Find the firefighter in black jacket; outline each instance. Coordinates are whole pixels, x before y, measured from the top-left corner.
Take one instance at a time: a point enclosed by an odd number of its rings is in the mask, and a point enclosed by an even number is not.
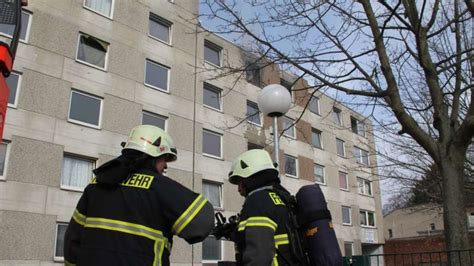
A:
[[[173,234],[177,235],[191,244],[204,240],[213,228],[214,213],[212,205],[201,195],[190,190],[169,178],[162,175],[167,163],[177,160],[177,151],[170,136],[159,128],[147,124],[133,128],[122,151],[122,155],[94,170],[95,176],[85,190],[77,205],[65,235],[64,254],[66,265],[85,265],[89,266],[100,265],[170,265],[169,257],[171,252]]]
[[[292,254],[289,243],[288,230],[289,219],[287,207],[277,192],[278,191],[288,193],[280,184],[278,176],[278,171],[267,152],[263,150],[255,149],[242,153],[233,163],[232,168],[229,174],[229,181],[233,184],[238,185],[238,190],[241,195],[246,197],[240,216],[240,221],[237,228],[237,232],[233,236],[236,246],[236,255],[237,265],[267,266],[272,265],[300,265]]]

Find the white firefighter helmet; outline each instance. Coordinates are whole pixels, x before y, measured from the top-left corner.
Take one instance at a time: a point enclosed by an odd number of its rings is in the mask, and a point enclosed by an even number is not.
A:
[[[139,151],[149,155],[153,157],[157,157],[161,156],[166,155],[166,161],[169,162],[175,161],[177,158],[177,150],[169,134],[160,128],[150,125],[141,125],[132,129],[127,141],[123,147],[124,150],[131,149]]]
[[[235,159],[232,165],[231,171],[228,176],[229,176],[229,182],[233,184],[238,184],[240,179],[249,177],[261,171],[270,169],[276,171],[278,175],[278,170],[272,160],[268,152],[262,149],[253,149],[247,151],[243,153]]]

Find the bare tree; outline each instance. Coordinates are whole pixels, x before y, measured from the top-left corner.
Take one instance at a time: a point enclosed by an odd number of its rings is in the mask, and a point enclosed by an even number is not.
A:
[[[472,141],[474,132],[474,109],[472,76],[474,64],[472,43],[473,39],[473,9],[471,0],[428,0],[418,1],[406,0],[380,1],[360,0],[354,1],[332,0],[216,0],[203,0],[201,18],[213,22],[213,32],[237,38],[245,44],[253,43],[253,52],[258,53],[268,61],[289,67],[300,77],[312,81],[315,88],[328,88],[361,98],[365,103],[373,106],[375,110],[382,110],[390,113],[390,117],[380,118],[380,125],[414,141],[436,166],[439,170],[442,181],[445,233],[449,249],[469,249],[467,224],[464,207],[464,164],[466,160],[466,150]]]

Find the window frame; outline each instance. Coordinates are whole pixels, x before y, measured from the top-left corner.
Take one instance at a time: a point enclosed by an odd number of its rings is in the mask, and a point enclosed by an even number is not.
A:
[[[5,157],[3,173],[0,176],[0,181],[5,181],[7,176],[8,170],[8,162],[10,154],[11,145],[11,141],[9,140],[3,139],[1,142],[1,144],[6,144]]]
[[[336,137],[336,153],[339,157],[346,158],[345,142],[345,141]],[[343,154],[341,154],[343,155],[339,154],[338,147],[338,141],[341,141],[342,143],[342,148],[343,150],[342,149]]]
[[[141,124],[143,125],[143,117],[146,115],[162,119],[164,120],[164,127],[163,129],[166,133],[168,129],[168,118],[169,117],[165,116],[151,112],[144,110],[142,110],[142,120]],[[154,126],[156,126],[155,124]]]
[[[339,169],[338,173],[339,189],[344,191],[348,191],[350,190],[349,185],[349,174],[347,172],[341,171]],[[341,187],[341,181],[340,183],[341,178],[341,174],[344,174],[345,175],[346,183],[346,188]]]
[[[220,244],[220,259],[214,260],[204,260],[201,254],[201,262],[202,264],[209,263],[216,263],[223,260],[224,254],[224,241],[222,240],[218,240],[214,235],[210,235],[206,237],[211,237],[216,239]],[[204,247],[202,247],[202,250],[204,250]],[[204,245],[203,243],[202,245]]]
[[[286,130],[283,133],[283,135],[291,139],[296,139],[296,127],[295,120],[285,115],[283,116],[282,117],[283,121],[282,122],[282,130]],[[285,119],[292,121],[291,123],[292,125],[291,127],[287,129],[287,127],[285,124]],[[291,130],[293,136],[286,134]]]
[[[362,215],[363,212],[364,214],[366,223],[368,224],[366,225],[360,223],[360,226],[364,228],[376,228],[376,224],[377,224],[376,220],[376,216],[374,211],[370,211],[361,209],[360,211],[360,215]],[[374,225],[369,225],[369,214],[370,212],[373,216]],[[363,221],[359,221],[361,222]]]
[[[317,163],[314,163],[313,166],[313,173],[315,177],[315,183],[322,185],[326,185],[326,179],[325,166]],[[317,166],[320,166],[322,169],[323,174],[322,179],[323,177],[323,181],[322,183],[318,181],[317,182],[316,175],[317,177],[316,172],[316,170],[315,172]]]
[[[309,111],[314,114],[319,115],[320,115],[320,98],[316,96],[312,95],[310,98],[308,106]],[[317,113],[313,111],[310,107],[311,105],[311,100],[314,99],[315,99],[317,103]]]
[[[219,112],[223,112],[223,99],[222,94],[223,90],[220,88],[209,83],[205,82],[203,82],[203,106],[205,107]],[[205,99],[204,92],[206,90],[217,92],[218,96],[219,108],[216,108],[212,106],[205,104],[204,99]]]
[[[18,97],[21,86],[22,79],[23,73],[18,71],[13,70],[10,75],[16,75],[18,76],[18,80],[15,93],[15,98],[14,103],[9,103],[8,101],[7,105],[8,107],[16,109],[18,106]],[[12,89],[10,88],[9,88],[10,90]]]
[[[321,149],[322,150],[324,149],[322,135],[322,131],[313,127],[311,129],[312,138],[311,141],[311,146],[315,148]],[[319,137],[320,147],[314,145],[313,138],[313,134],[316,134],[314,133],[319,134]]]
[[[351,121],[351,130],[353,133],[363,137],[366,137],[367,135],[365,123],[353,116],[350,117]],[[363,131],[359,130],[359,125],[362,125]],[[354,124],[355,122],[355,126],[354,128]]]
[[[90,11],[103,17],[107,18],[111,20],[113,20],[114,10],[115,4],[115,0],[110,0],[112,1],[111,6],[110,12],[110,16],[107,15],[93,9],[93,8],[86,6],[86,1],[88,0],[83,0],[83,8],[84,8]]]
[[[352,216],[351,218],[352,212],[351,207],[349,206],[342,205],[341,207],[342,221],[342,225],[351,226],[352,226]],[[344,208],[348,209],[349,213],[349,223],[345,223],[344,220],[344,215],[343,210]]]
[[[204,42],[204,54],[203,52],[204,62],[207,64],[209,64],[218,68],[221,68],[222,66],[222,55],[223,47],[220,46],[216,44],[215,43],[205,39]],[[206,54],[205,51],[206,47],[216,52],[217,52],[218,56],[219,64],[216,65],[216,64],[212,62],[207,60],[205,54]]]
[[[214,185],[218,186],[219,191],[219,200],[220,206],[213,206],[213,209],[216,210],[220,211],[224,210],[224,204],[223,187],[223,183],[218,182],[210,180],[204,179],[202,179],[202,185],[203,187],[205,182],[206,183],[209,185]],[[213,204],[211,203],[208,198],[209,203]],[[204,195],[203,191],[202,194]]]
[[[66,225],[66,227],[69,226],[69,223],[65,222],[56,221],[55,232],[54,248],[53,253],[54,251],[53,260],[55,262],[63,262],[65,261],[64,256],[56,256],[57,254],[57,248],[56,250],[58,238],[59,225]]]
[[[354,254],[352,253],[354,253],[353,242],[348,242],[344,241],[344,256],[347,257],[348,257],[349,254],[345,254],[346,252],[346,246],[350,245],[351,252],[350,256],[351,258]]]
[[[342,110],[336,107],[333,107],[331,113],[332,111],[332,119],[335,124],[341,126],[343,126]],[[337,118],[338,121],[336,121],[336,116]]]
[[[288,154],[284,154],[285,160],[285,175],[292,178],[299,179],[298,174],[299,174],[298,167],[299,167],[298,158],[294,156]],[[288,157],[293,158],[295,161],[295,175],[290,174],[286,172],[287,159]]]
[[[247,117],[247,122],[253,125],[261,127],[263,126],[262,111],[261,113],[258,107],[258,104],[252,101],[248,100],[247,99],[246,104],[247,110],[249,105],[251,106],[254,105],[258,111],[258,113],[251,116],[248,116],[248,111],[246,115]],[[254,122],[249,120],[250,117],[256,116],[258,115],[260,123],[256,123]]]
[[[88,34],[87,33],[79,32],[78,37],[75,56],[75,61],[81,64],[83,64],[96,69],[107,72],[108,63],[108,59],[110,50],[110,43],[105,41],[101,39]],[[90,37],[95,39],[101,42],[107,43],[107,50],[105,54],[104,63],[104,67],[101,67],[88,62],[82,60],[78,58],[80,44],[81,36]]]
[[[149,24],[148,33],[147,32],[148,36],[149,37],[160,42],[172,46],[172,42],[173,22],[170,21],[152,12],[149,12],[149,23],[150,21],[150,20],[156,23],[168,28],[168,37],[169,41],[168,42],[159,38],[160,37],[155,36],[150,33],[150,26]]]
[[[103,98],[84,92],[75,89],[71,89],[69,104],[67,121],[71,123],[96,129],[101,129],[102,124],[103,106]],[[98,124],[98,125],[91,124],[74,119],[70,118],[71,111],[72,97],[73,93],[75,93],[83,95],[89,97],[94,98],[100,101],[99,111]]]
[[[223,134],[204,128],[203,129],[202,133],[207,132],[207,133],[219,136],[220,140],[220,156],[217,156],[210,154],[204,152],[204,139],[202,142],[202,154],[203,156],[212,158],[222,160],[223,158]]]
[[[29,16],[28,23],[25,34],[25,39],[21,39],[21,33],[20,31],[20,36],[18,40],[22,43],[28,44],[31,27],[32,22],[33,12],[29,10],[22,8],[22,13],[24,13],[28,15]],[[2,36],[10,39],[14,37],[13,36],[9,34],[2,32],[0,32],[0,36]],[[24,26],[23,24],[22,27]]]
[[[357,146],[354,146],[354,156],[358,164],[366,166],[370,166],[369,153],[369,151],[363,149]],[[364,158],[367,158],[367,163],[364,162]],[[368,154],[366,155],[368,156],[364,157],[364,153]]]
[[[62,190],[64,190],[78,192],[83,192],[86,187],[90,182],[91,178],[92,180],[93,174],[91,170],[90,177],[88,183],[84,185],[84,187],[73,186],[67,185],[63,185],[62,182],[63,167],[61,164],[60,188]],[[72,158],[70,157],[77,159],[85,161],[90,161],[93,163],[92,168],[92,170],[96,168],[97,164],[97,160],[98,159],[85,156],[72,153],[64,152],[63,155],[63,159],[61,163],[63,162],[66,156]]]
[[[160,63],[151,59],[147,58],[145,60],[144,83],[145,87],[149,87],[158,91],[169,93],[170,91],[171,68],[171,67],[168,66]],[[151,84],[147,83],[147,73],[148,61],[149,63],[155,65],[164,69],[166,69],[167,73],[166,88],[161,88]]]
[[[368,180],[368,179],[357,176],[357,186],[358,194],[366,196],[373,197],[373,192],[372,181]],[[370,193],[367,193],[365,190],[365,184],[368,183],[370,188]],[[363,185],[362,187],[362,191],[360,191],[360,187],[361,189],[359,182],[361,180]]]

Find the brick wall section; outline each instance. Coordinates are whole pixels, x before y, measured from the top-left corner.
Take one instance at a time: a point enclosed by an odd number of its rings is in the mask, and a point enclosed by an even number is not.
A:
[[[408,256],[410,255],[392,255],[395,254],[405,254],[416,253],[433,252],[446,251],[447,249],[445,240],[443,235],[436,235],[438,236],[422,237],[418,237],[399,239],[392,239],[386,240],[384,247],[384,257],[386,265],[395,265],[397,261],[399,264],[404,258],[404,265],[421,265],[422,260],[427,263],[430,259],[430,255],[428,254],[423,255],[419,254]],[[446,253],[432,253],[431,262],[439,262],[440,258],[445,263],[447,259]],[[470,246],[474,246],[474,231],[469,234]]]
[[[314,181],[313,164],[313,160],[310,158],[305,157],[301,156],[298,156],[299,168],[299,178],[302,179],[312,182]]]

